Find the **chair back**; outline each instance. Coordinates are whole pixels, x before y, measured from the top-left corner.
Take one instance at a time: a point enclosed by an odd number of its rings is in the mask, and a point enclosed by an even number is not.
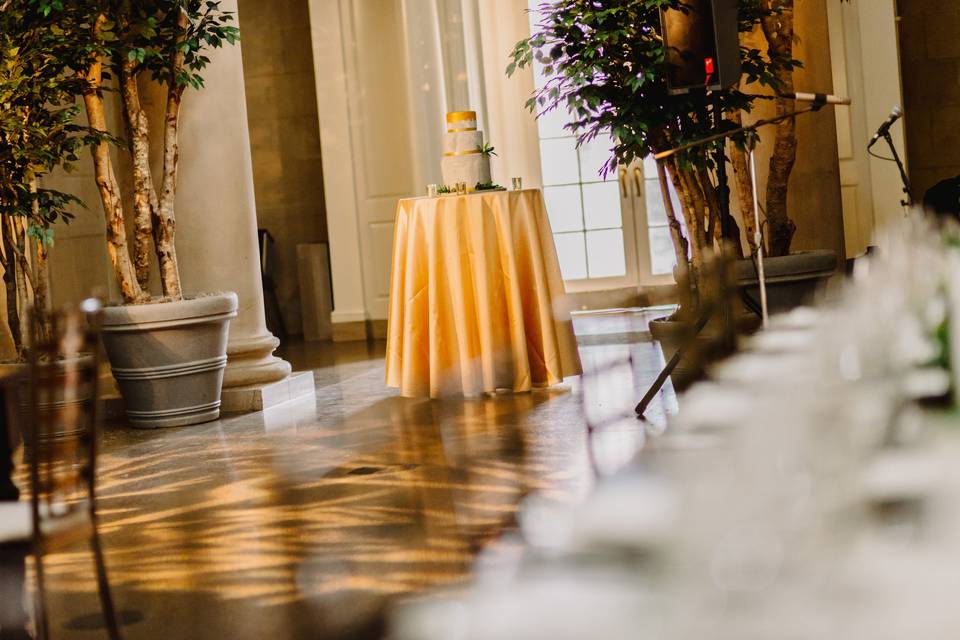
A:
[[[31,491],[35,531],[42,531],[41,521],[93,512],[95,488],[98,424],[98,380],[99,344],[102,306],[98,300],[88,299],[77,308],[52,312],[35,311],[31,314],[29,356],[30,439],[29,443]]]
[[[258,238],[260,259],[261,275],[264,277],[271,278],[274,272],[274,248],[275,242],[273,236],[267,229],[258,228]]]

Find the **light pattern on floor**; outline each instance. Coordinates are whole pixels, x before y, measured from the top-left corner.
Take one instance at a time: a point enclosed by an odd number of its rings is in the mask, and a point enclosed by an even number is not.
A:
[[[476,555],[514,527],[517,505],[534,490],[565,501],[583,494],[593,485],[577,383],[523,394],[444,402],[403,399],[383,387],[383,360],[376,356],[321,363],[316,370],[317,402],[185,429],[149,432],[114,429],[106,431],[99,488],[102,533],[111,580],[121,607],[145,611],[135,637],[265,637],[256,634],[271,630],[279,637],[315,637],[316,630],[349,630],[378,610],[384,598],[462,582],[469,576]],[[81,548],[47,558],[52,587],[63,598],[66,620],[96,608],[88,554]],[[585,363],[630,352],[639,364],[639,380],[652,378],[662,360],[656,345],[613,340],[595,339],[582,349]],[[184,621],[184,606],[205,620],[201,629]],[[643,318],[627,324],[627,331],[635,330]]]

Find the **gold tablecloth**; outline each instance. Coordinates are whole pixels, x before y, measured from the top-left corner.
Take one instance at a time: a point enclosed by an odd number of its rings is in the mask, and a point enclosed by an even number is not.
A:
[[[557,383],[582,371],[549,222],[540,190],[529,189],[432,198],[415,198],[399,200],[394,234],[386,364],[386,383],[408,397],[461,395],[471,396],[506,388],[519,392]]]

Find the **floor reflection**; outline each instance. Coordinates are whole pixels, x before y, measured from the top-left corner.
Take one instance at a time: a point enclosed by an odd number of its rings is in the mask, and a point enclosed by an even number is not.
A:
[[[314,368],[318,391],[316,403],[290,405],[257,415],[234,417],[198,427],[151,432],[111,429],[106,432],[100,489],[103,541],[119,607],[141,613],[144,620],[127,631],[134,638],[359,637],[380,637],[379,614],[390,598],[444,585],[455,587],[469,576],[477,553],[516,528],[516,507],[532,490],[556,500],[570,500],[589,490],[595,480],[585,429],[580,382],[525,394],[439,402],[401,398],[383,386],[383,345],[292,345],[285,354],[300,368]],[[613,316],[579,317],[576,322],[585,367],[627,356],[634,362],[634,377],[622,395],[630,407],[662,365],[662,356],[645,332],[649,314],[624,313]],[[55,627],[71,629],[70,637],[100,637],[97,630],[83,631],[71,623],[97,610],[87,554],[80,550],[51,556],[49,565],[55,597]],[[594,442],[604,460],[622,465],[643,441],[644,425],[634,420],[604,431]],[[652,413],[660,418],[676,403],[668,386]]]

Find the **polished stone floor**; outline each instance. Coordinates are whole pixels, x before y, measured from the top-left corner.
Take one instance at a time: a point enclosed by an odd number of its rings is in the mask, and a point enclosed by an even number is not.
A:
[[[120,427],[107,427],[101,463],[100,508],[107,563],[118,606],[128,620],[127,637],[149,639],[380,638],[383,611],[395,597],[464,583],[479,551],[499,542],[515,525],[516,508],[525,496],[537,490],[558,499],[571,499],[589,490],[595,477],[593,452],[587,446],[585,413],[606,421],[629,409],[663,364],[660,350],[646,332],[647,320],[668,310],[579,315],[575,323],[585,370],[600,372],[567,381],[565,385],[518,395],[503,394],[480,399],[437,401],[404,399],[384,386],[383,344],[291,344],[282,353],[298,369],[314,370],[317,400],[283,406],[261,414],[232,417],[197,427],[157,431],[134,431]],[[58,637],[100,638],[89,554],[80,548],[47,559],[52,578],[52,622]],[[650,410],[652,423],[662,422],[676,402],[669,385]],[[645,426],[632,419],[615,428],[642,431]],[[618,385],[626,390],[611,401],[609,391]]]

